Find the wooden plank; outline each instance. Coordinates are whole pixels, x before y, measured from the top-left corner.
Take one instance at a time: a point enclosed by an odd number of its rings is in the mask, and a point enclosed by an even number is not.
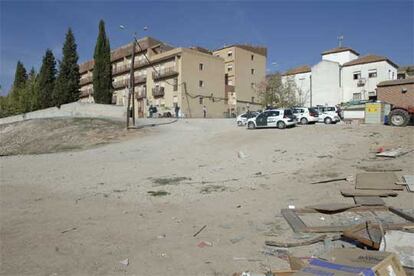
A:
[[[394,184],[399,181],[396,174],[391,172],[366,172],[362,173],[358,173],[356,176],[355,187],[356,189],[381,190],[403,190],[402,186]]]
[[[265,245],[270,246],[281,247],[286,248],[302,246],[309,245],[319,242],[324,241],[326,237],[326,235],[320,235],[318,236],[308,240],[295,242],[287,242],[269,241],[265,241]]]
[[[392,207],[389,207],[389,210],[393,213],[407,220],[407,221],[414,222],[414,217],[406,213],[402,210]]]
[[[354,198],[355,203],[360,205],[367,206],[372,206],[385,205],[385,202],[379,197],[360,196],[359,196],[355,197]]]
[[[404,175],[403,177],[407,186],[407,190],[411,192],[414,192],[414,175]]]
[[[346,189],[342,189],[341,192],[342,195],[346,197],[363,196],[374,196],[378,197],[397,196],[398,194],[397,192],[389,190],[358,190]]]
[[[356,225],[348,224],[350,225],[336,226],[309,226],[305,228],[304,228],[303,232],[306,233],[327,233],[342,232],[351,227]],[[414,225],[413,223],[399,223],[397,224],[383,224],[383,229],[386,230],[401,230],[406,227],[410,227]]]
[[[302,232],[304,231],[306,227],[305,223],[301,220],[294,210],[290,209],[282,209],[281,212],[282,216],[285,218],[288,223],[292,228],[294,232]]]
[[[366,223],[359,224],[349,228],[343,231],[343,236],[349,239],[355,240],[361,243],[374,249],[378,250],[380,246],[382,238],[382,233],[379,225],[376,225],[369,222],[364,222]]]

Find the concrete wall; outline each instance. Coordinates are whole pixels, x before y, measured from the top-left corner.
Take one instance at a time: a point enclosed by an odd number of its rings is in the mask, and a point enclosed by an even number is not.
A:
[[[217,118],[224,117],[224,112],[227,112],[226,103],[224,100],[225,96],[224,73],[224,62],[222,58],[197,51],[188,49],[183,49],[181,57],[180,69],[181,81],[186,83],[187,87],[187,91],[190,95],[185,94],[184,86],[180,86],[181,95],[179,103],[185,116],[189,118],[191,110],[191,116],[194,118],[203,116],[203,106],[206,106],[207,112],[207,117],[213,117]],[[205,96],[200,102],[200,97],[194,98],[190,97],[198,95]],[[203,87],[199,86],[199,81],[203,81]],[[203,71],[199,67],[200,63],[203,64]],[[214,101],[209,98],[212,94],[215,99]]]
[[[361,100],[367,100],[369,96],[376,96],[376,88],[378,83],[387,80],[396,79],[397,75],[397,69],[386,61],[378,62],[342,67],[342,82],[343,92],[341,102],[347,102],[353,99],[354,93],[361,93]],[[353,77],[354,72],[361,72],[361,79],[364,85],[358,87],[358,80],[354,80]],[[370,70],[376,70],[377,74],[377,77],[369,78],[368,74]]]
[[[341,65],[342,65],[345,63],[358,58],[359,57],[352,52],[350,51],[343,51],[345,52],[334,53],[322,55],[322,60],[326,60],[330,61],[337,62]]]
[[[107,119],[120,120],[125,120],[126,116],[126,112],[125,108],[120,106],[76,102],[74,103],[62,105],[60,109],[56,107],[49,108],[23,114],[8,117],[0,119],[0,124],[4,124],[17,122],[26,120],[35,119],[47,118],[68,117],[87,117]]]
[[[340,76],[340,70],[339,63],[325,60],[323,60],[312,67],[312,105],[334,105],[339,104],[341,99]]]

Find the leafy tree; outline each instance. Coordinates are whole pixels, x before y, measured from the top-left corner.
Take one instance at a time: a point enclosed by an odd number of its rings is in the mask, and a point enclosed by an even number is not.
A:
[[[32,103],[35,95],[36,85],[36,73],[34,69],[35,68],[32,68],[29,74],[28,80],[26,81],[25,85],[21,90],[20,97],[20,101],[19,99],[21,111],[25,113],[28,112],[33,111]]]
[[[112,100],[112,70],[111,66],[110,45],[109,40],[106,35],[105,28],[105,24],[102,19],[99,23],[99,32],[96,43],[94,54],[93,84],[94,92],[94,99],[96,103],[111,104]]]
[[[33,109],[41,109],[50,107],[54,106],[55,102],[53,98],[53,94],[55,85],[56,77],[56,62],[53,53],[50,49],[47,49],[44,56],[42,61],[42,65],[39,74],[37,84],[37,89],[34,91],[35,93],[33,100]]]
[[[7,100],[8,104],[9,115],[12,115],[17,114],[23,112],[24,109],[21,102],[23,90],[25,87],[28,76],[27,77],[27,72],[23,64],[19,61],[18,60],[16,68],[14,81],[13,86]]]
[[[66,35],[65,42],[63,48],[63,56],[62,60],[59,64],[59,73],[56,82],[53,94],[53,98],[55,105],[59,106],[63,104],[73,102],[79,100],[80,94],[80,78],[78,62],[77,46],[75,40],[72,30],[71,31],[70,27]]]
[[[287,81],[283,82],[282,78],[280,73],[276,73],[267,76],[265,81],[264,81],[258,85],[257,92],[263,106],[266,106],[282,108],[291,107],[299,104],[299,100],[297,96],[298,92],[295,82],[288,79]]]
[[[6,117],[10,115],[9,101],[9,97],[7,96],[0,96],[0,118]]]

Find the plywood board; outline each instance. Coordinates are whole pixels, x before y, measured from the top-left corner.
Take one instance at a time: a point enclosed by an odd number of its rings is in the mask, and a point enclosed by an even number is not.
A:
[[[390,190],[361,190],[345,189],[341,189],[341,194],[346,197],[365,196],[384,197],[393,196],[397,196],[398,194],[397,192]]]
[[[413,151],[413,149],[397,148],[395,149],[393,149],[381,152],[376,154],[377,157],[386,157],[395,158],[404,155]]]
[[[364,173],[358,173],[356,176],[355,189],[382,190],[401,190],[404,188],[399,185],[394,184],[399,181],[395,173],[389,172],[366,172]]]
[[[364,206],[372,206],[385,205],[385,203],[380,197],[374,196],[355,196],[354,199],[355,203]]]
[[[309,206],[305,207],[308,208],[313,209],[322,212],[337,212],[342,211],[359,206],[359,205],[343,203],[331,203],[327,204],[321,204]]]
[[[414,233],[410,233],[401,231],[387,231],[385,235],[385,241],[381,242],[380,250],[382,251],[386,250],[386,251],[395,253],[398,255],[403,266],[414,268]]]

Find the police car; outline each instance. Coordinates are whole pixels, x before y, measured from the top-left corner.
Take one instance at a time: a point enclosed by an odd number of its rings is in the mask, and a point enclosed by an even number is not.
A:
[[[295,126],[297,122],[295,117],[291,109],[270,109],[272,110],[267,110],[259,114],[257,117],[248,119],[247,124],[248,129],[262,128],[275,127],[282,129],[287,127],[291,127]]]

